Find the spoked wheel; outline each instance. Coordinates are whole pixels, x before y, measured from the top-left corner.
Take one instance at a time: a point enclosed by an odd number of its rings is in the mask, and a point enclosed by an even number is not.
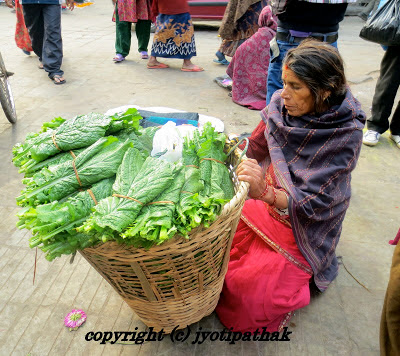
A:
[[[15,123],[17,119],[14,101],[8,77],[14,73],[7,72],[0,52],[0,102],[6,116],[10,123]]]

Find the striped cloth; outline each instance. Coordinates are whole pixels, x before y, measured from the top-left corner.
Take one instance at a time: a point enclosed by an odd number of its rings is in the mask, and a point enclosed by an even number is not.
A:
[[[341,104],[318,116],[308,115],[293,117],[288,114],[279,90],[273,95],[270,105],[262,111],[261,115],[265,125],[264,137],[253,142],[251,150],[257,153],[263,144],[264,159],[273,165],[278,186],[283,188],[290,194],[289,203],[289,213],[293,231],[298,247],[313,269],[315,283],[321,291],[325,290],[338,273],[338,264],[335,254],[335,249],[340,237],[343,221],[351,197],[351,171],[355,168],[360,152],[362,140],[362,131],[365,121],[365,113],[361,110],[361,106],[348,88],[345,98]]]

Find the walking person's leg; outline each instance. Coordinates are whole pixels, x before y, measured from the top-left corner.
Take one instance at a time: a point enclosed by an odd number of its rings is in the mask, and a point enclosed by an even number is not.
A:
[[[116,34],[116,38],[115,45],[116,55],[113,60],[116,62],[122,62],[129,53],[131,44],[131,23],[129,22],[119,20],[118,8],[118,4],[117,2],[115,9]]]
[[[390,137],[396,144],[399,149],[400,147],[400,101],[399,101],[396,108],[395,112],[393,113],[390,125],[390,130],[391,132]]]
[[[39,61],[42,61],[43,42],[44,36],[44,30],[43,13],[42,11],[43,5],[39,4],[29,4],[27,5],[23,5],[23,10],[25,22],[26,27],[27,27],[32,44],[32,48],[35,54],[39,57]]]
[[[138,20],[135,27],[136,36],[138,41],[138,50],[140,54],[141,52],[141,58],[143,59],[147,59],[148,57],[148,46],[150,38],[151,22],[150,20]]]
[[[389,46],[381,62],[380,74],[376,86],[372,104],[372,116],[367,119],[367,128],[377,132],[380,134],[384,133],[389,127],[389,118],[391,113],[398,88],[400,84],[400,46],[390,47]]]
[[[43,10],[44,24],[45,30],[43,48],[43,65],[45,70],[56,85],[65,83],[65,79],[63,77],[64,72],[61,69],[63,57],[63,51],[61,31],[61,5],[44,5]]]

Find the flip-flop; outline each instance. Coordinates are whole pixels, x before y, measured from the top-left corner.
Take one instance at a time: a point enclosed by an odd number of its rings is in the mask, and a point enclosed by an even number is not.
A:
[[[121,62],[125,60],[125,57],[120,54],[116,54],[116,55],[113,59],[114,62],[117,63]]]
[[[153,66],[147,65],[147,68],[150,69],[162,69],[169,68],[169,66],[163,63],[159,63],[159,64]]]
[[[213,59],[213,62],[224,65],[229,65],[230,62],[228,60],[224,59],[221,60],[217,59]]]
[[[205,70],[203,68],[196,65],[192,68],[181,68],[181,71],[188,72],[200,72]]]
[[[55,81],[56,78],[59,79],[63,78],[61,77],[63,76],[57,74],[52,77],[49,78],[53,81],[54,84],[58,85],[65,84],[66,82],[66,80],[64,79],[60,81]]]
[[[147,52],[146,51],[142,51],[141,53],[140,51],[141,59],[148,59],[148,57],[149,57]]]
[[[38,65],[39,70],[40,69],[44,69],[44,67],[42,63],[40,62]]]

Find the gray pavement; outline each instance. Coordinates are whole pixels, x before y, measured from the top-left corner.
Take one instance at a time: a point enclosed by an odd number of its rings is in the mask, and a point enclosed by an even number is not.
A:
[[[72,265],[66,257],[49,263],[38,253],[36,281],[32,284],[35,254],[28,246],[29,233],[15,228],[17,207],[14,200],[22,188],[21,177],[11,163],[11,147],[29,132],[38,130],[42,123],[58,116],[68,118],[93,111],[102,112],[121,105],[164,106],[211,115],[222,119],[228,133],[251,132],[260,119],[258,112],[248,110],[233,103],[225,90],[213,83],[213,78],[224,73],[225,67],[212,63],[213,55],[219,44],[216,30],[196,28],[198,55],[193,61],[207,69],[201,73],[182,73],[179,60],[166,60],[172,68],[164,70],[146,70],[145,61],[140,60],[133,40],[133,51],[125,62],[117,65],[113,63],[114,25],[111,21],[112,9],[110,1],[63,14],[64,65],[66,85],[55,86],[38,67],[35,55],[25,56],[14,44],[15,14],[5,7],[0,5],[0,49],[8,68],[17,74],[11,79],[18,112],[18,123],[12,127],[0,111],[0,280],[0,355],[156,355],[379,355],[378,337],[380,314],[387,282],[393,247],[388,245],[399,227],[400,200],[399,195],[400,150],[390,141],[386,132],[376,148],[363,147],[358,166],[353,175],[353,195],[337,250],[347,268],[369,291],[360,286],[341,265],[339,276],[324,294],[313,297],[310,305],[296,312],[290,323],[291,342],[242,342],[232,345],[222,342],[208,342],[193,346],[190,339],[183,343],[172,343],[169,339],[137,345],[105,345],[85,341],[84,336],[88,331],[114,331],[145,330],[145,326],[119,296],[84,259],[78,256]],[[341,25],[339,47],[346,63],[346,70],[351,87],[368,115],[383,51],[378,45],[361,40],[358,36],[363,21],[355,17],[347,17]],[[87,322],[78,331],[70,332],[63,325],[63,318],[72,308],[83,308],[88,314]],[[222,327],[214,313],[192,326],[192,330],[221,330]]]

